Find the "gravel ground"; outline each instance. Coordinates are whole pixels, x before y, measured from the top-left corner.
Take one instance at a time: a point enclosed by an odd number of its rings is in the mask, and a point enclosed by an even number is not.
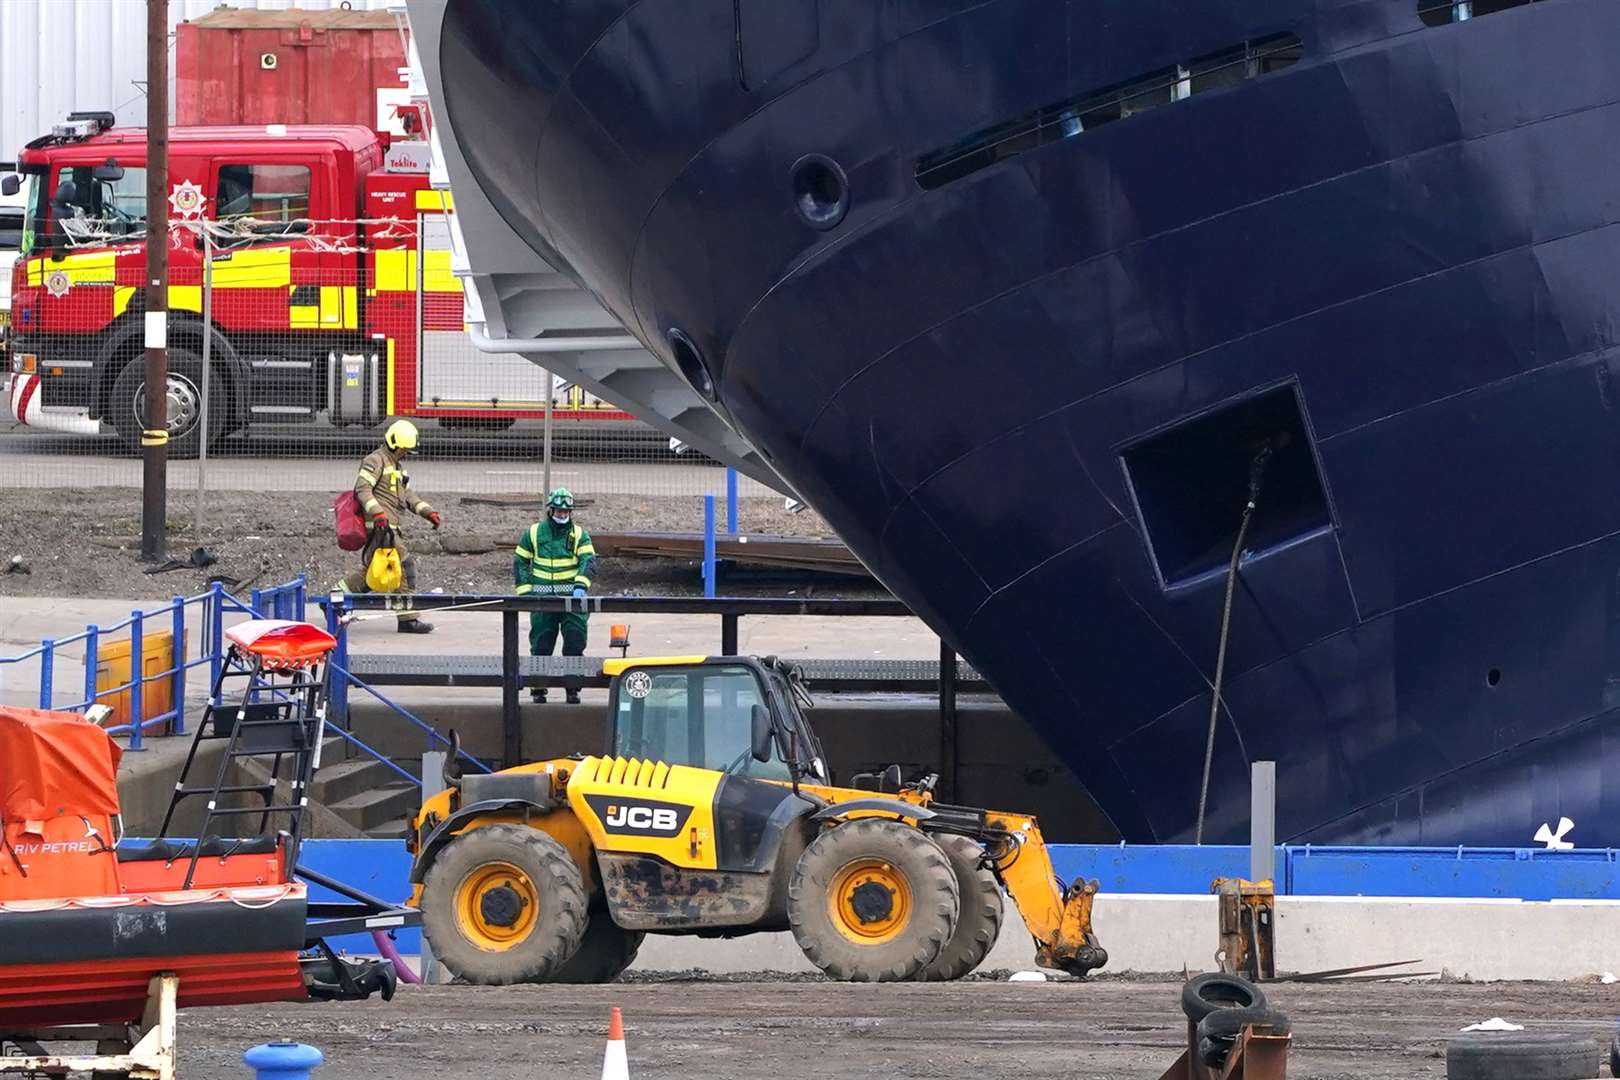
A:
[[[535,1077],[597,1077],[611,1005],[623,1007],[632,1077],[687,1078],[813,1077],[817,1080],[878,1076],[932,1078],[1158,1078],[1185,1045],[1176,982],[1103,978],[1083,982],[1017,983],[972,980],[949,984],[854,985],[800,981],[643,981],[601,987],[403,988],[395,1001],[318,1006],[264,1006],[183,1013],[180,1031],[181,1075],[190,1080],[224,1080],[244,1075],[240,1054],[254,1043],[282,1037],[315,1045],[327,1055],[316,1080],[530,1080]],[[1534,1030],[1575,1032],[1608,1043],[1616,1010],[1616,989],[1592,984],[1274,984],[1267,993],[1294,1020],[1289,1075],[1294,1080],[1406,1080],[1445,1076],[1444,1039],[1465,1025],[1500,1014]]]
[[[337,549],[331,523],[331,496],[281,492],[209,494],[203,535],[194,535],[194,503],[191,493],[176,494],[169,504],[169,552],[182,557],[199,545],[215,551],[220,561],[205,571],[181,570],[148,576],[139,560],[141,505],[138,491],[109,489],[0,490],[0,567],[19,554],[31,570],[28,574],[0,573],[0,596],[99,596],[157,599],[205,591],[209,575],[223,573],[244,581],[266,566],[256,585],[278,584],[304,573],[315,590],[326,590],[358,563],[357,555]],[[539,517],[538,505],[494,505],[439,495],[433,501],[446,522],[438,535],[423,521],[407,537],[418,558],[421,588],[470,593],[505,592],[511,588],[511,548],[521,530]],[[593,532],[691,530],[692,499],[604,495],[581,505],[578,519]],[[689,560],[601,559],[595,587],[599,594],[690,594],[702,590],[697,564]],[[826,524],[811,511],[789,514],[779,498],[741,499],[738,524],[745,531],[810,536],[831,536]],[[806,583],[820,595],[879,596],[885,594],[872,583],[844,578],[738,574],[726,582],[728,593],[805,591]],[[441,539],[450,545],[487,549],[477,554],[446,554]]]

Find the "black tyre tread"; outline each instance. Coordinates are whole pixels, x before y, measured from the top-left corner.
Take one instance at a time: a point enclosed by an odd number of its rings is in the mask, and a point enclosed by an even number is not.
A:
[[[1446,1073],[1448,1080],[1587,1080],[1598,1075],[1600,1052],[1597,1042],[1589,1037],[1574,1034],[1541,1032],[1471,1032],[1456,1036],[1448,1042],[1446,1054]]]
[[[1184,984],[1181,995],[1181,1006],[1189,1021],[1196,1024],[1216,1010],[1226,1008],[1266,1008],[1267,1000],[1262,989],[1239,976],[1216,972],[1198,975]]]
[[[959,894],[960,910],[955,930],[936,958],[915,977],[919,981],[950,981],[964,977],[980,965],[996,943],[1004,920],[1004,895],[994,873],[982,866],[983,848],[979,843],[965,836],[944,834],[931,837],[945,854],[956,876]]]
[[[600,984],[612,982],[632,965],[646,936],[645,932],[628,930],[617,925],[606,910],[591,912],[580,946],[573,956],[545,981],[560,984]]]
[[[1197,1026],[1199,1058],[1207,1065],[1217,1068],[1223,1065],[1239,1033],[1248,1025],[1268,1027],[1273,1034],[1283,1035],[1291,1033],[1291,1022],[1285,1013],[1267,1006],[1237,1008],[1217,1008],[1206,1016]]]
[[[140,452],[142,431],[138,419],[128,407],[136,390],[144,381],[144,353],[138,353],[116,374],[108,404],[108,419],[125,443],[136,453]],[[217,355],[210,363],[209,414],[209,446],[213,445],[224,436],[230,411],[229,385]],[[171,345],[168,350],[171,369],[186,374],[200,386],[202,367],[201,355],[188,345]],[[174,459],[190,459],[199,456],[201,438],[199,421],[188,433],[168,443],[168,454]]]
[[[579,948],[587,927],[589,907],[581,872],[565,848],[549,834],[527,826],[505,823],[473,828],[454,839],[439,852],[425,877],[422,898],[422,931],[439,960],[458,978],[477,985],[501,985],[544,981],[563,968]],[[504,952],[484,950],[461,933],[454,908],[455,889],[464,876],[476,867],[497,859],[523,868],[543,891],[540,920],[527,940]]]
[[[788,888],[788,916],[795,939],[810,961],[832,978],[857,982],[905,981],[913,978],[939,955],[955,928],[961,906],[956,876],[945,854],[933,840],[915,828],[892,820],[867,818],[835,826],[812,841],[798,861]],[[861,945],[848,941],[834,925],[828,908],[827,889],[836,871],[857,858],[879,856],[903,868],[912,884],[916,915],[906,933],[881,945]]]
[[[1620,1078],[1620,1032],[1617,1032],[1609,1047],[1609,1065],[1611,1077]]]

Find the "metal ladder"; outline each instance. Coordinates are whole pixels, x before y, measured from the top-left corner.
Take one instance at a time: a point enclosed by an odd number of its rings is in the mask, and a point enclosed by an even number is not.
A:
[[[258,836],[269,835],[272,815],[287,814],[286,866],[296,866],[309,785],[319,765],[326,720],[326,704],[331,675],[329,665],[319,662],[296,668],[267,667],[264,658],[231,645],[215,679],[202,722],[198,725],[159,832],[159,839],[167,839],[179,807],[186,799],[207,795],[206,813],[198,830],[183,888],[190,889],[205,845],[217,820],[246,815],[259,814]],[[210,785],[189,783],[204,740],[227,742]],[[233,765],[243,759],[272,756],[269,779],[265,783],[226,784]],[[221,796],[258,796],[259,805],[220,806]],[[284,777],[290,785],[289,802],[275,803],[277,787]],[[233,681],[241,683],[240,697],[227,704],[224,689]],[[289,771],[283,778],[284,758]]]

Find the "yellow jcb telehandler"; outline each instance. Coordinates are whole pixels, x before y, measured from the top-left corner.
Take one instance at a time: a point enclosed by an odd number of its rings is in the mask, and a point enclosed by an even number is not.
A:
[[[933,799],[934,776],[902,786],[898,768],[854,778],[855,788],[833,787],[822,748],[800,707],[810,703],[796,668],[775,659],[676,657],[608,660],[610,722],[605,755],[531,763],[489,775],[447,775],[450,787],[421,807],[407,843],[414,854],[413,897],[434,953],[452,973],[474,984],[608,981],[630,966],[646,933],[728,936],[790,929],[809,960],[833,978],[858,981],[953,980],[973,970],[989,952],[1001,929],[1004,887],[1033,935],[1041,965],[1080,975],[1107,962],[1089,924],[1096,883],[1058,881],[1036,821],[1028,816],[942,804]]]

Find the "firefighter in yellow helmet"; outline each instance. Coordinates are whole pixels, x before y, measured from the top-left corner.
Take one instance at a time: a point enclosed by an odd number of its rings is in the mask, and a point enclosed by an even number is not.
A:
[[[410,489],[410,477],[403,467],[404,458],[418,448],[419,431],[409,420],[397,420],[386,429],[382,446],[367,456],[360,465],[353,490],[367,523],[368,540],[361,552],[361,569],[344,577],[338,586],[345,593],[369,593],[365,570],[377,549],[391,544],[399,551],[407,591],[414,592],[417,586],[416,561],[407,551],[401,524],[408,513],[430,521],[435,531],[441,527],[441,515]],[[432,631],[433,625],[410,613],[399,616],[398,632],[424,634]]]

